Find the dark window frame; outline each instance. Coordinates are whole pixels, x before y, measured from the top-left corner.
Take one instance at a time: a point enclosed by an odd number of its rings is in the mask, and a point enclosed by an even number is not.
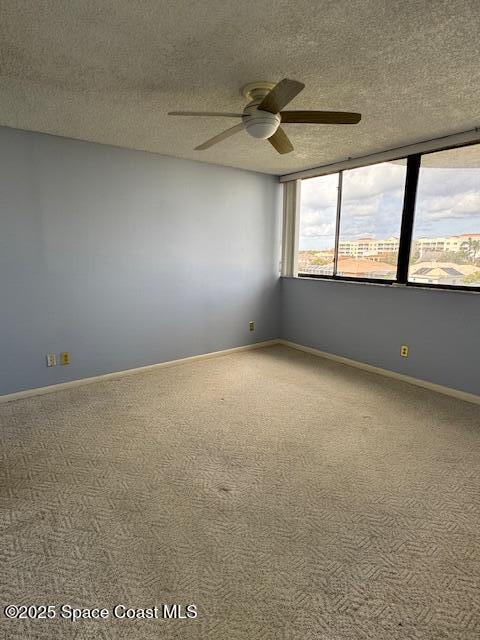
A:
[[[433,153],[480,144],[477,140],[469,143],[465,143],[448,146],[437,150],[393,158],[387,162],[403,159],[407,159],[407,164],[401,225],[397,266],[397,277],[393,279],[350,277],[340,276],[335,273],[338,260],[338,238],[340,229],[341,209],[341,193],[343,177],[343,171],[329,173],[339,173],[339,192],[337,201],[334,266],[334,275],[311,274],[298,272],[297,277],[301,278],[377,284],[404,286],[406,287],[473,292],[480,292],[480,286],[452,285],[425,283],[416,283],[408,281],[408,275],[412,242],[415,213],[416,198],[422,157]],[[365,166],[373,166],[380,163],[362,165]]]

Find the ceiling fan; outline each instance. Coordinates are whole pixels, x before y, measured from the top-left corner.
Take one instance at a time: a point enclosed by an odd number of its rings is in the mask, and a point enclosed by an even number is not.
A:
[[[280,125],[292,123],[327,124],[357,124],[362,117],[359,113],[327,111],[283,111],[284,107],[296,97],[306,87],[303,83],[289,79],[284,79],[276,84],[267,82],[261,82],[251,83],[242,88],[241,93],[250,101],[241,113],[228,113],[175,111],[167,113],[174,116],[223,117],[242,118],[240,123],[224,131],[196,147],[195,150],[203,151],[239,132],[244,129],[254,138],[267,139],[279,154],[284,154],[293,151],[293,145]]]

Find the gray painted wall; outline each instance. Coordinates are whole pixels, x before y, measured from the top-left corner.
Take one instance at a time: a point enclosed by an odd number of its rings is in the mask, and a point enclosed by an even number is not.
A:
[[[280,186],[273,177],[243,171],[55,137],[2,128],[0,138],[0,395],[12,392],[228,348],[278,337],[279,300]],[[46,368],[46,352],[71,351],[72,365]],[[256,320],[258,331],[249,334],[248,321]]]
[[[453,388],[480,395],[480,294],[408,288],[398,288],[365,284],[289,278],[282,278],[282,337],[293,342]],[[409,359],[400,358],[399,351],[401,343],[410,346]]]

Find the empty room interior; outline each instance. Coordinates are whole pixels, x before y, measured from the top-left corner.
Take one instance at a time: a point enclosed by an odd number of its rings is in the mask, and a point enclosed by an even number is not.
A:
[[[480,639],[480,7],[478,0],[339,0],[245,1],[2,0],[0,15],[0,638],[7,640],[476,640]]]

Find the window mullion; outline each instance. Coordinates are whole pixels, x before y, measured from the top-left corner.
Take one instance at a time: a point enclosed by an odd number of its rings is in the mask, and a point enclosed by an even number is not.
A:
[[[420,154],[408,156],[402,217],[397,270],[397,282],[401,284],[406,284],[408,279],[408,272],[414,220],[416,195],[421,158]]]
[[[334,256],[333,275],[336,276],[337,274],[338,258],[339,245],[340,223],[342,193],[343,172],[340,171],[338,175],[337,200],[336,223],[335,237]]]

